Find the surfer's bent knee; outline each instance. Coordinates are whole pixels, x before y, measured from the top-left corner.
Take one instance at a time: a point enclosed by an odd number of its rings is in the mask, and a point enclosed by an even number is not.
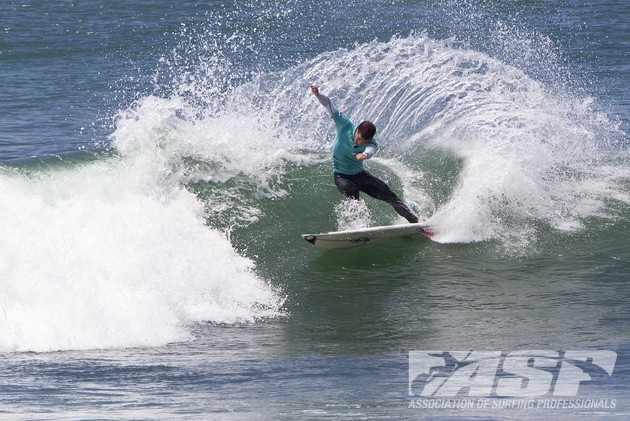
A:
[[[358,200],[359,198],[359,187],[351,180],[342,176],[341,174],[335,173],[334,176],[334,180],[338,190],[348,198]]]

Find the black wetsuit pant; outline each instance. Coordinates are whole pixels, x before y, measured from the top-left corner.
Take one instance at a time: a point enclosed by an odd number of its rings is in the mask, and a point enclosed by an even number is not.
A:
[[[348,175],[334,172],[334,180],[340,192],[344,194],[346,197],[358,200],[360,191],[376,199],[384,201],[392,206],[398,214],[406,219],[411,223],[418,223],[418,217],[411,212],[409,208],[405,205],[389,187],[386,183],[364,170],[358,174]]]

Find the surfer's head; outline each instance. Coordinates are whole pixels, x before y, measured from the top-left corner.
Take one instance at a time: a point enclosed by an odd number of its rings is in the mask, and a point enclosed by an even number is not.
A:
[[[372,122],[365,121],[360,124],[355,131],[354,136],[354,144],[364,144],[370,142],[374,136],[376,132],[376,128]]]

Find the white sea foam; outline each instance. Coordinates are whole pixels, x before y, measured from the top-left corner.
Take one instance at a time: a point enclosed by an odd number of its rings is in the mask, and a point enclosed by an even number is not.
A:
[[[185,126],[182,135],[175,126],[179,121],[169,113],[170,102],[150,98],[119,121],[114,141],[120,156],[67,168],[33,172],[30,176],[7,173],[0,175],[0,192],[4,200],[0,203],[0,257],[0,351],[41,351],[157,345],[189,338],[187,326],[194,322],[237,323],[282,315],[283,295],[255,273],[254,262],[237,254],[224,233],[205,225],[206,210],[197,197],[182,187],[181,158],[195,143],[181,141],[197,127]],[[247,161],[247,153],[238,151],[242,171],[253,170],[254,160]],[[259,186],[266,188],[266,178],[260,177]],[[227,177],[222,171],[216,177]]]

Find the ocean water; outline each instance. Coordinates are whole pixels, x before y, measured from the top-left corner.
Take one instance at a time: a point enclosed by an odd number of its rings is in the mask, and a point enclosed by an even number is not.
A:
[[[620,1],[353,0],[120,2],[23,1],[0,4],[0,419],[208,419],[217,420],[394,419],[630,419],[630,137],[630,5]],[[384,180],[436,231],[434,239],[400,239],[346,250],[326,251],[307,244],[299,234],[352,227],[354,212],[334,187],[329,156],[335,126],[307,88],[313,82],[356,122],[367,118],[377,125],[380,150],[365,166]],[[365,224],[380,225],[403,222],[388,205],[366,198],[357,204]],[[417,369],[427,360],[432,370]]]

